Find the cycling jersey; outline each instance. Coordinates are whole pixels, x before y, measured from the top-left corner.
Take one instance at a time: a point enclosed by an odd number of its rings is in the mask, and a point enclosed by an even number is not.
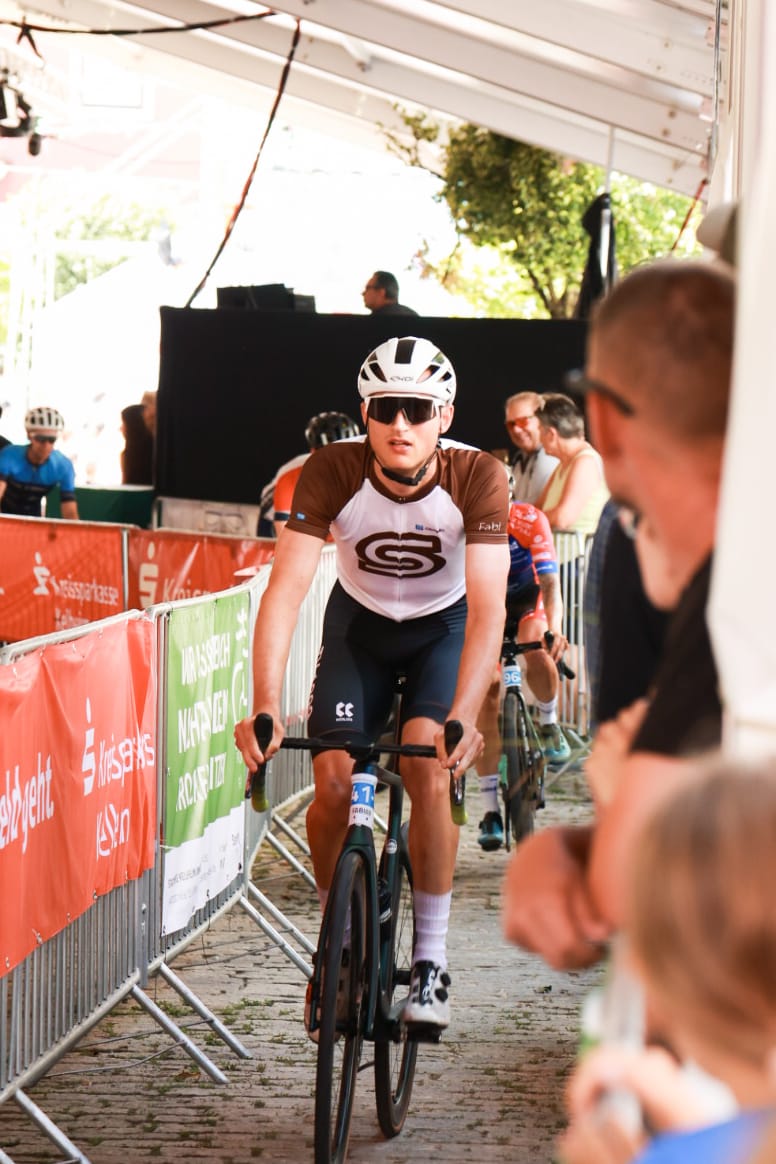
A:
[[[10,445],[0,451],[0,481],[6,481],[6,490],[0,502],[0,511],[7,514],[26,516],[41,516],[41,501],[55,486],[59,485],[61,502],[75,501],[74,467],[70,459],[58,450],[54,449],[42,465],[33,465],[27,458],[27,445]]]
[[[558,568],[551,528],[545,514],[534,506],[526,503],[514,502],[510,504],[508,525],[510,556],[510,569],[508,579],[508,593],[535,585],[542,574],[557,574]]]
[[[337,548],[337,574],[344,591],[369,610],[399,622],[440,611],[452,605],[465,594],[465,547],[475,543],[500,544],[506,539],[506,481],[502,465],[488,453],[444,440],[437,451],[436,468],[431,480],[410,498],[392,494],[380,480],[371,448],[363,436],[321,448],[304,464],[286,528],[325,539],[330,530]]]

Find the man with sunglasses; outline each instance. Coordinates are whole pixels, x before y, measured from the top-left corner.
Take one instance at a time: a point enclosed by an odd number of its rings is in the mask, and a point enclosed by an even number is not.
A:
[[[65,427],[63,416],[49,405],[30,409],[25,416],[25,426],[30,443],[26,445],[9,445],[0,452],[0,512],[13,515],[41,517],[43,498],[58,485],[60,489],[62,518],[74,520],[79,519],[75,497],[74,468],[70,459],[53,446]]]
[[[503,605],[492,596],[505,593],[509,561],[507,538],[508,488],[503,466],[488,453],[441,439],[452,423],[456,381],[451,361],[429,340],[406,336],[381,343],[364,361],[357,379],[366,436],[325,446],[304,464],[286,526],[279,537],[269,585],[260,607],[254,638],[255,709],[272,713],[277,730],[266,754],[272,756],[282,737],[280,696],[291,635],[329,531],[336,545],[338,578],[328,603],[308,719],[308,735],[373,742],[380,734],[391,709],[397,674],[404,674],[402,740],[436,746],[438,759],[402,759],[402,776],[412,804],[409,839],[415,891],[416,943],[405,1021],[442,1029],[450,1023],[446,939],[459,831],[450,813],[448,768],[470,766],[483,746],[476,720],[498,656],[503,628]],[[342,752],[324,751],[314,758],[315,796],[307,815],[308,836],[322,907],[347,826],[351,760]],[[253,733],[254,715],[236,724],[235,739],[251,771],[263,760]],[[464,735],[448,755],[444,742],[444,722],[460,720]]]
[[[595,309],[588,338],[586,370],[568,388],[587,395],[590,424],[613,498],[642,518],[638,530],[648,531],[662,560],[670,564],[670,588],[677,596],[647,700],[635,703],[598,731],[585,773],[596,797],[597,819],[591,828],[548,829],[528,840],[517,852],[506,875],[503,919],[506,936],[560,968],[593,964],[622,915],[622,874],[639,827],[657,801],[691,770],[687,757],[721,743],[722,709],[718,675],[706,620],[732,368],[736,284],[729,270],[711,263],[665,260],[637,269],[618,284]]]
[[[509,455],[508,464],[513,478],[512,499],[518,502],[535,504],[558,463],[558,459],[545,451],[541,438],[540,424],[536,414],[542,403],[542,396],[532,391],[524,391],[509,397],[505,403],[505,427],[515,450]]]

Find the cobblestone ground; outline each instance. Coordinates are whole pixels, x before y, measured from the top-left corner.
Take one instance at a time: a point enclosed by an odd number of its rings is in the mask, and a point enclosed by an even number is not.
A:
[[[174,961],[173,969],[251,1051],[251,1059],[238,1059],[158,977],[149,984],[149,995],[175,1018],[229,1078],[226,1086],[215,1085],[133,1001],[119,1006],[29,1091],[30,1096],[68,1135],[93,1164],[189,1161],[247,1164],[252,1161],[311,1161],[315,1053],[301,1026],[305,977],[259,930],[245,911],[236,906]],[[470,824],[463,830],[451,924],[452,1022],[440,1045],[421,1047],[411,1108],[402,1135],[385,1142],[377,1125],[369,1070],[359,1076],[349,1158],[356,1164],[407,1164],[442,1156],[447,1164],[474,1160],[550,1164],[553,1140],[563,1122],[562,1091],[576,1050],[580,1000],[598,979],[598,971],[560,975],[502,941],[498,899],[506,854],[482,854],[476,843],[477,793],[470,795]],[[264,845],[254,868],[254,882],[313,940],[317,929],[317,901],[303,879]],[[12,1101],[0,1107],[0,1145],[15,1164],[54,1164],[63,1158]],[[590,809],[580,774],[568,773],[552,788],[540,825],[588,820]],[[303,813],[299,805],[291,823],[302,829]]]

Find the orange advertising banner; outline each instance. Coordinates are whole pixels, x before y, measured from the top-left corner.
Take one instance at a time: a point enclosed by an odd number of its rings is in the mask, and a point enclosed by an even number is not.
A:
[[[0,917],[0,976],[16,965],[40,943],[54,936],[89,908],[95,898],[138,877],[154,863],[156,831],[157,650],[155,622],[148,618],[136,618],[103,626],[70,641],[45,646],[0,667]]]
[[[184,599],[222,591],[236,585],[236,571],[263,565],[273,558],[276,544],[274,539],[254,539],[163,529],[147,531],[133,528],[129,530],[129,569],[128,602],[130,608],[145,609],[154,604]]]
[[[4,516],[0,517],[0,554],[3,562],[0,580],[0,640],[14,642],[70,628],[112,616],[124,610],[122,548],[123,527],[97,523],[71,522]]]

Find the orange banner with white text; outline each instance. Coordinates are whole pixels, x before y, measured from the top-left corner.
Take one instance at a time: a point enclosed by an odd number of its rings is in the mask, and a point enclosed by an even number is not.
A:
[[[7,971],[89,908],[94,898],[139,877],[154,861],[156,830],[157,647],[155,622],[145,616],[101,627],[80,637],[22,655],[0,669],[0,974]]]
[[[0,583],[0,639],[14,642],[70,628],[112,616],[124,610],[123,588],[122,527],[93,523],[21,518],[3,515],[0,519],[0,553],[2,560]]]
[[[234,586],[239,580],[235,576],[237,571],[260,566],[272,560],[276,544],[274,539],[251,539],[225,535],[204,535],[200,533],[164,529],[147,531],[133,528],[129,532],[129,583],[128,604],[130,608],[146,609],[151,605],[218,592]]]

